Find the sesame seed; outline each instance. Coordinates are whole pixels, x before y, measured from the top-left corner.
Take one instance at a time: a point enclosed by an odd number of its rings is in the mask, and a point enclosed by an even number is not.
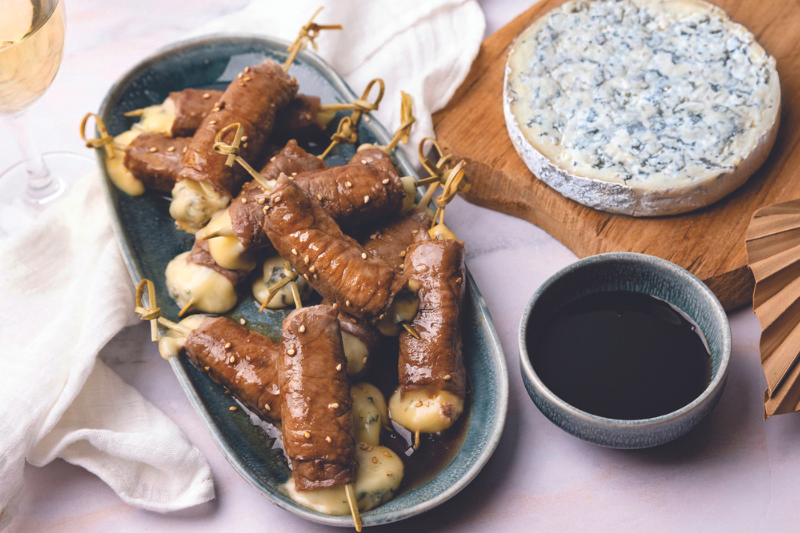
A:
[[[241,141],[243,141],[243,142],[248,140],[248,136],[244,135],[241,137]]]
[[[372,459],[372,463],[374,464],[378,464],[379,461],[377,457],[373,456]]]
[[[377,233],[370,235],[370,239],[376,239],[378,235],[377,234]]]
[[[151,152],[152,153],[157,151],[157,147],[153,146],[149,148],[149,152]]]
[[[333,442],[332,441],[332,440],[330,436],[326,436],[325,440],[329,443]]]
[[[208,124],[213,125],[217,123],[217,120],[212,120],[208,122],[210,123]]]
[[[417,400],[416,405],[415,403],[415,407],[422,407],[423,403],[422,400]]]
[[[368,195],[365,195],[364,198],[364,202],[365,204],[369,202],[369,198],[370,199]]]
[[[235,356],[231,355],[230,359],[229,360],[230,363],[235,363]]]
[[[316,270],[314,265],[312,265],[309,267],[309,271],[313,273]]]
[[[244,83],[240,83],[238,84],[240,87],[244,87],[245,85]]]
[[[301,325],[298,329],[300,333],[304,333],[306,330],[305,326],[303,325]]]
[[[277,156],[273,156],[270,160],[270,162],[274,162],[276,160]]]
[[[173,152],[175,151],[175,147],[173,146],[171,146],[167,148],[168,153],[169,152]]]
[[[291,356],[292,356],[296,353],[294,349],[291,348],[287,350],[287,354]]]
[[[248,144],[247,142],[243,142],[242,145],[245,148],[247,148]]]
[[[456,279],[456,283],[461,283],[462,279],[463,278],[459,277]]]
[[[345,303],[345,305],[349,307],[350,305],[351,307],[351,302],[348,300],[346,300]]]
[[[250,72],[251,68],[248,66],[244,68],[244,71],[245,73]]]
[[[269,404],[265,404],[264,406],[265,410],[270,411],[271,411],[271,408]]]
[[[267,215],[269,208],[269,206],[265,206],[262,210],[263,214],[266,215]]]
[[[336,367],[337,372],[338,371],[341,371],[342,367],[341,363],[340,365],[339,363]]]
[[[232,406],[228,409],[231,411],[236,411],[237,409],[237,407],[236,406]]]
[[[350,319],[353,324],[357,324],[358,323],[357,320],[358,319],[352,318]]]
[[[247,203],[247,201],[246,197],[243,197],[240,199],[241,203]]]
[[[297,172],[293,172],[292,171],[291,176],[296,176],[297,174]]]
[[[251,80],[251,77],[245,77],[242,79],[246,82]]]
[[[337,402],[333,402],[328,405],[328,408],[335,409],[339,407],[339,404]]]
[[[361,160],[361,164],[367,164],[367,160],[363,159]]]
[[[387,457],[390,458],[392,457],[392,454],[389,452],[385,450],[384,450],[383,454]]]
[[[212,107],[212,112],[219,112],[220,110],[221,109],[217,106],[216,105],[213,109]]]
[[[242,318],[240,318],[239,321],[240,325],[245,325],[247,323],[246,319]]]
[[[414,235],[416,235],[417,234],[419,230],[412,230],[411,234],[412,233]]]
[[[385,313],[383,313],[378,317],[380,321],[381,320],[385,317]]]
[[[281,196],[280,194],[276,196],[274,200],[275,203],[279,203],[281,200]]]
[[[208,93],[205,93],[201,96],[205,99],[208,99],[212,96]]]
[[[297,248],[293,248],[291,251],[292,254],[294,255],[298,255],[298,253],[296,249]]]
[[[240,72],[237,76],[237,78],[241,79],[243,77],[243,73]]]
[[[451,380],[451,376],[452,375],[449,374],[445,375],[443,379],[446,381],[450,381]]]
[[[401,251],[399,255],[401,256],[399,257],[405,257],[406,255],[406,251]]]
[[[313,274],[313,279],[316,280],[318,279],[318,275],[317,274]]]
[[[371,123],[371,119],[368,115],[364,117],[365,122],[369,123],[370,121]]]
[[[352,182],[348,181],[345,182],[347,183],[345,183],[348,188],[352,188],[353,185]]]
[[[310,281],[309,278],[309,276],[305,273],[304,272],[303,277],[306,281]]]
[[[383,180],[382,181],[382,182],[384,185],[389,184],[390,180],[388,178]]]
[[[258,199],[257,197],[257,202],[259,205],[263,205],[265,202],[265,198],[263,197],[259,197]]]
[[[361,256],[363,260],[364,259],[367,259],[367,254],[362,252]]]
[[[307,264],[308,264],[310,260],[308,256],[305,256],[304,259],[304,263]]]
[[[322,198],[321,194],[318,194],[317,197],[319,201],[322,201],[323,198]]]
[[[392,477],[393,475],[394,474],[390,471],[387,471],[386,474],[387,477]]]
[[[362,363],[365,364],[367,363],[367,358],[366,356],[362,359]]]
[[[306,431],[305,431],[303,435],[304,435],[304,437],[308,439],[308,438],[312,437],[311,436],[310,432]]]
[[[230,349],[232,345],[230,342],[227,342],[224,346],[225,349]]]
[[[182,153],[186,153],[188,148],[189,147],[183,147],[182,152]]]
[[[360,446],[361,449],[365,451],[367,448],[367,447],[366,443],[361,443]]]
[[[205,371],[209,371],[210,367],[208,366],[206,366],[204,367]]]

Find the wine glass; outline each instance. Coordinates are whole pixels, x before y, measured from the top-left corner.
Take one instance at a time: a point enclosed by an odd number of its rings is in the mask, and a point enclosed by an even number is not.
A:
[[[65,31],[64,0],[0,0],[0,117],[5,119],[23,154],[23,160],[0,174],[0,236],[7,235],[21,228],[47,206],[64,196],[70,184],[93,167],[92,159],[68,152],[40,153],[24,127],[27,108],[40,97],[52,83],[62,59]]]

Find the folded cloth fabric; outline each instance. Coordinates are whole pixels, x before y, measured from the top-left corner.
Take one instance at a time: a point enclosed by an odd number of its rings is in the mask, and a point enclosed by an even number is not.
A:
[[[290,2],[276,2],[272,0],[254,0],[241,11],[220,18],[198,29],[193,35],[223,32],[242,34],[264,34],[291,41],[319,6],[325,7],[314,21],[321,24],[341,23],[344,30],[321,32],[318,40],[318,53],[342,75],[354,91],[359,95],[370,80],[379,76],[386,84],[386,93],[376,116],[388,130],[393,131],[400,123],[400,89],[408,93],[414,98],[414,113],[416,120],[406,154],[416,163],[416,145],[422,138],[433,135],[432,114],[446,105],[467,75],[481,44],[485,28],[484,16],[476,0],[294,0]]]
[[[11,521],[23,489],[23,472],[25,461],[40,467],[59,457],[90,470],[110,485],[125,502],[145,509],[162,512],[193,506],[215,497],[209,464],[173,422],[96,358],[98,353],[120,330],[133,323],[134,288],[124,266],[113,235],[99,176],[91,175],[81,180],[67,197],[21,234],[0,241],[0,335],[4,365],[0,377],[0,530]]]

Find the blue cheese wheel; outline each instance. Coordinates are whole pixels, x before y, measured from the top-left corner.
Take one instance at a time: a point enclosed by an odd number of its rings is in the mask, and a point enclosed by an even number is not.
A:
[[[517,151],[535,176],[568,198],[597,209],[636,216],[657,216],[683,213],[712,204],[742,185],[767,157],[778,130],[781,95],[776,63],[746,28],[732,21],[723,10],[701,0],[572,0],[544,15],[518,37],[509,54],[504,83],[504,110],[508,131]]]

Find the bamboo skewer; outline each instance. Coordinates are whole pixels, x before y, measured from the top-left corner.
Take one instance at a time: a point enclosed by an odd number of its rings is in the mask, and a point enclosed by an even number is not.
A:
[[[149,320],[151,324],[151,340],[155,342],[159,341],[157,324],[160,324],[187,337],[191,333],[190,329],[169,320],[161,316],[161,310],[156,304],[156,297],[154,285],[150,279],[142,279],[137,287],[135,298],[135,306],[134,311],[139,315],[142,320]],[[147,297],[148,303],[146,307],[143,301],[145,289],[147,289]]]
[[[314,50],[318,50],[315,40],[322,30],[342,30],[341,24],[321,25],[313,22],[316,16],[324,9],[320,6],[313,15],[307,24],[302,27],[296,40],[287,48],[289,55],[283,66],[284,71],[288,71],[294,61],[299,53],[304,50],[311,44]]]
[[[349,484],[345,486],[345,490],[352,517],[354,522],[355,528],[357,532],[361,532],[362,528],[362,522],[358,508],[353,484]]]

